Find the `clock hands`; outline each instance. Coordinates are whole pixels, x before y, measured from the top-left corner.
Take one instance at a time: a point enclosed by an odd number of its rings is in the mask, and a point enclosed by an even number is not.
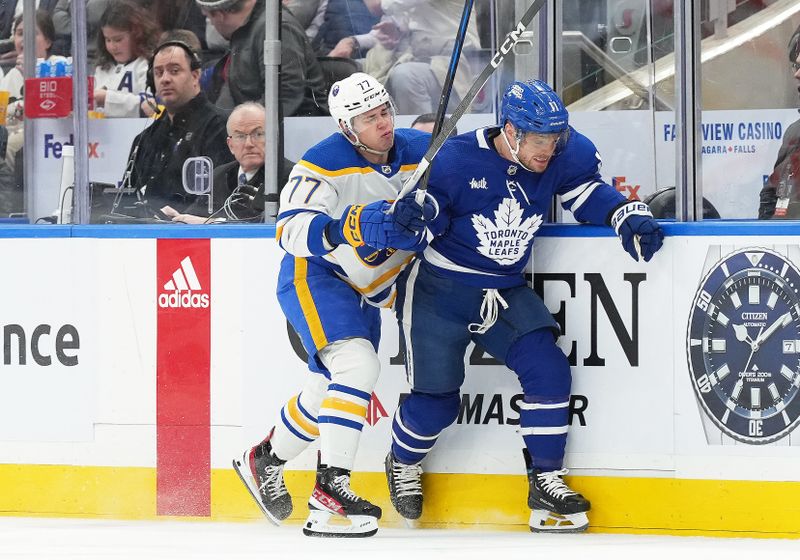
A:
[[[751,348],[751,352],[749,356],[746,364],[742,371],[746,373],[748,369],[753,356],[758,349],[758,347],[753,340],[750,342]],[[762,335],[763,327],[761,327],[757,335],[756,340]],[[738,333],[737,336],[738,339]],[[749,336],[746,337],[749,338]],[[746,327],[745,328],[746,331]]]
[[[741,342],[747,342],[753,348],[753,341],[750,337],[745,325],[739,325],[734,323],[733,326],[736,338]]]
[[[757,351],[762,344],[777,330],[787,325],[791,322],[791,315],[788,311],[780,317],[771,325],[767,329],[760,333],[752,343],[753,350]]]

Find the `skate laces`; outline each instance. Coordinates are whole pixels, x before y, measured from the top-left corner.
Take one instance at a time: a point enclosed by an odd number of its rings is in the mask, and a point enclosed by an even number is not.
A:
[[[508,309],[508,304],[500,294],[497,289],[486,289],[484,292],[484,298],[481,305],[480,312],[480,316],[483,322],[481,323],[469,323],[468,328],[469,332],[478,334],[482,334],[489,330],[495,323],[499,315],[498,302],[504,309]]]
[[[560,499],[564,498],[571,495],[577,495],[577,493],[569,488],[563,481],[561,477],[568,473],[567,468],[555,471],[541,472],[536,475],[537,479],[544,491]]]
[[[348,474],[341,474],[333,478],[332,486],[342,494],[342,496],[353,502],[357,502],[361,499],[354,493],[350,487],[350,478]]]
[[[421,494],[422,490],[421,483],[422,467],[418,464],[408,464],[392,461],[393,480],[397,493],[398,497]]]
[[[274,500],[288,493],[282,473],[283,469],[283,465],[268,465],[264,467],[264,475],[263,480],[259,486],[259,491],[263,493],[266,492],[271,499]]]

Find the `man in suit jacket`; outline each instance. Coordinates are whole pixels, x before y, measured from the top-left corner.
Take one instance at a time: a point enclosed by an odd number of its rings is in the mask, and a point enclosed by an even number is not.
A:
[[[265,108],[257,102],[247,102],[235,107],[227,121],[227,145],[236,160],[215,168],[213,178],[213,214],[209,217],[207,199],[203,198],[195,201],[183,214],[173,210],[161,209],[175,221],[189,223],[206,223],[218,221],[237,222],[262,222],[264,210],[264,187],[265,135],[264,131],[265,115]],[[293,163],[284,158],[280,169],[279,186],[283,186],[287,182]]]

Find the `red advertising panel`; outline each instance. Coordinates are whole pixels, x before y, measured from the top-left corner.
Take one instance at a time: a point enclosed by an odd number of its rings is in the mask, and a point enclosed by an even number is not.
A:
[[[211,309],[210,240],[158,239],[157,245],[157,515],[210,516],[210,313]]]

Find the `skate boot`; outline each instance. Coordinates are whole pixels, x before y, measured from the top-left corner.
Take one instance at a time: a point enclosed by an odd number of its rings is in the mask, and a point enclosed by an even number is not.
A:
[[[233,466],[242,481],[266,517],[277,526],[291,514],[293,508],[291,498],[285,485],[283,473],[285,462],[274,455],[270,441],[274,428],[263,442],[245,451],[242,458],[233,460]]]
[[[399,514],[406,519],[415,520],[421,516],[423,503],[423,498],[421,481],[422,469],[419,464],[406,464],[396,461],[390,450],[385,460],[385,470],[392,504]]]
[[[307,536],[326,537],[367,537],[375,535],[378,529],[377,520],[381,518],[382,513],[381,508],[356,495],[350,488],[350,471],[342,468],[318,465],[316,484],[308,503],[310,512],[302,532]]]
[[[580,494],[572,490],[564,482],[562,477],[568,473],[567,468],[554,471],[543,471],[533,468],[529,453],[524,449],[529,485],[528,505],[531,509],[529,525],[532,532],[582,532],[588,528],[588,518],[586,514],[590,509],[590,502]]]

